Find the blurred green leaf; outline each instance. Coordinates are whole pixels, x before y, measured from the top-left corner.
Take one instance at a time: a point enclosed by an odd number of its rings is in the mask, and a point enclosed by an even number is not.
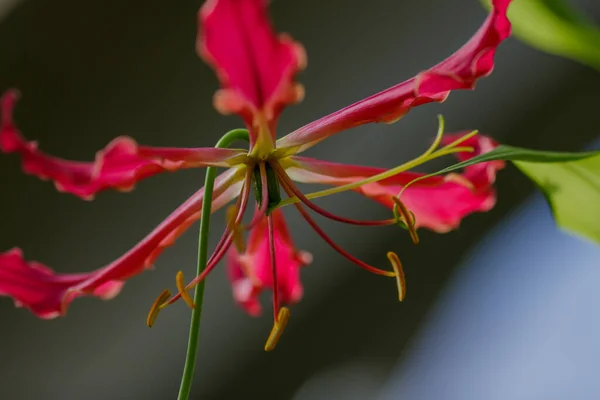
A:
[[[600,243],[600,154],[591,157],[574,161],[554,163],[542,163],[514,161],[515,165],[526,175],[537,184],[544,194],[552,209],[555,220],[560,227],[576,234]]]
[[[513,27],[514,35],[528,44],[543,51],[568,58],[590,66],[600,71],[600,29],[594,25],[583,15],[570,7],[565,0],[514,0],[509,7],[508,15]],[[486,8],[490,8],[490,0],[480,0]]]
[[[600,243],[600,151],[580,153],[547,152],[502,145],[492,151],[448,167],[427,176],[431,176],[448,173],[477,163],[496,160],[506,160],[512,162],[542,190],[552,210],[555,220],[560,227],[573,233]]]

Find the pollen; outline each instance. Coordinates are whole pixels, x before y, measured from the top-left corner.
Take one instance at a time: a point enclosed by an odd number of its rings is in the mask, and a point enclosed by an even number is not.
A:
[[[396,279],[398,294],[399,301],[403,301],[406,295],[406,283],[405,276],[403,271],[401,262],[399,258],[396,253],[392,252],[388,252],[387,256],[394,270]]]
[[[161,306],[171,297],[171,292],[166,288],[156,299],[151,308],[148,314],[146,323],[148,327],[152,327],[154,324],[157,317],[159,313],[162,308]]]
[[[290,316],[290,310],[286,307],[282,307],[279,311],[277,318],[274,324],[270,334],[266,342],[264,349],[265,351],[269,352],[273,350],[277,344],[286,326]]]
[[[195,309],[195,304],[193,300],[187,291],[185,287],[183,271],[179,271],[176,276],[176,285],[181,297],[184,301],[191,309]]]

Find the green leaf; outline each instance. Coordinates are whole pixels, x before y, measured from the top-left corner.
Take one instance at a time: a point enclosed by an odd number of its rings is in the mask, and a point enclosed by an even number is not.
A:
[[[514,161],[513,163],[526,175],[537,184],[544,194],[552,209],[555,220],[560,227],[573,233],[600,243],[600,154],[591,157],[574,161],[555,163],[541,163]]]
[[[573,9],[563,0],[514,0],[509,7],[508,16],[512,24],[514,35],[531,46],[551,54],[562,56],[579,62],[592,67],[600,71],[600,29],[582,14]],[[490,0],[480,0],[486,8],[490,8]]]
[[[573,233],[600,243],[600,151],[580,153],[551,152],[532,150],[504,145],[500,145],[492,151],[448,167],[436,172],[417,179],[413,181],[402,190],[407,188],[414,183],[427,177],[448,173],[477,163],[496,160],[504,160],[512,162],[542,190],[552,210],[555,220],[560,227]]]

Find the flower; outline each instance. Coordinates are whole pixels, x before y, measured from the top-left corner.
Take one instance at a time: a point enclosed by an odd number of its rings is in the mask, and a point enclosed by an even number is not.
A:
[[[222,88],[214,95],[214,105],[220,113],[241,115],[248,129],[249,149],[196,148],[161,148],[138,145],[132,138],[118,137],[98,152],[93,162],[69,161],[42,153],[36,142],[27,142],[13,121],[13,112],[19,93],[13,89],[5,93],[1,101],[0,150],[20,154],[25,172],[54,182],[57,189],[89,200],[105,189],[131,190],[137,182],[159,173],[208,166],[227,168],[216,180],[212,203],[213,212],[238,199],[228,213],[229,222],[204,271],[184,287],[182,273],[177,276],[178,293],[169,299],[163,293],[155,305],[154,311],[183,297],[189,304],[192,300],[186,292],[207,276],[226,254],[234,298],[249,314],[258,315],[261,309],[256,296],[264,289],[272,289],[275,327],[266,348],[273,347],[290,312],[279,303],[295,303],[303,296],[298,270],[312,261],[310,254],[295,249],[280,209],[280,187],[303,217],[332,248],[360,267],[377,274],[397,278],[401,300],[406,292],[399,258],[393,253],[387,253],[394,271],[381,270],[359,260],[337,245],[315,222],[305,207],[331,219],[353,225],[376,226],[399,223],[408,229],[417,242],[416,227],[424,227],[441,233],[456,228],[466,214],[490,210],[495,200],[493,185],[496,171],[503,167],[503,162],[489,162],[467,167],[462,175],[452,174],[442,177],[428,177],[406,170],[441,155],[455,153],[463,160],[490,150],[496,145],[491,139],[471,134],[446,137],[444,142],[447,146],[439,150],[442,128],[432,147],[423,155],[405,165],[389,170],[327,162],[296,155],[330,136],[356,126],[373,122],[395,122],[416,106],[431,102],[442,102],[455,89],[473,89],[477,80],[492,73],[495,49],[511,32],[506,12],[511,0],[494,0],[491,12],[481,27],[465,45],[447,59],[410,79],[308,124],[277,140],[276,129],[278,116],[284,107],[302,100],[304,93],[294,76],[307,65],[303,47],[288,36],[275,34],[268,20],[266,0],[208,0],[199,12],[198,53],[215,69]],[[126,280],[149,268],[157,257],[199,218],[204,196],[203,187],[189,198],[141,241],[118,259],[94,271],[78,274],[60,274],[37,262],[27,262],[18,248],[0,254],[0,295],[12,297],[17,306],[25,307],[41,318],[53,318],[65,314],[68,305],[78,296],[89,295],[107,299],[117,295]],[[309,198],[338,192],[352,189],[394,210],[396,217],[381,221],[361,221],[338,216],[317,206]],[[252,223],[242,227],[242,219],[249,203],[252,185],[257,189],[257,205]],[[319,193],[304,195],[295,182],[320,183],[334,187]],[[248,245],[242,240],[245,229],[250,231]]]

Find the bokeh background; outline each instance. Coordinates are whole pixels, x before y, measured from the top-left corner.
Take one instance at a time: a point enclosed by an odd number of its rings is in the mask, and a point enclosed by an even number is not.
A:
[[[351,228],[322,220],[322,226],[342,245],[370,263],[385,265],[385,251],[396,250],[403,260],[408,282],[408,298],[399,305],[394,283],[355,268],[326,246],[293,212],[288,219],[297,247],[312,251],[315,263],[303,271],[306,298],[292,309],[291,321],[275,352],[267,354],[261,349],[273,323],[269,314],[253,320],[234,305],[222,267],[208,279],[199,361],[192,397],[206,399],[597,399],[600,387],[596,374],[600,366],[600,297],[596,283],[600,277],[600,250],[554,229],[547,206],[529,181],[510,166],[498,176],[498,204],[492,212],[467,217],[459,230],[442,236],[422,231],[422,243],[417,247],[398,229]],[[202,1],[112,0],[0,0],[0,90],[18,86],[24,95],[15,115],[23,132],[47,151],[67,158],[87,160],[116,135],[130,134],[144,145],[210,146],[227,130],[242,125],[235,117],[223,117],[212,109],[212,95],[218,86],[213,73],[195,54],[196,12]],[[107,303],[91,298],[74,301],[67,318],[43,322],[0,297],[0,399],[170,399],[177,393],[187,340],[189,310],[181,303],[162,312],[153,330],[144,325],[149,305],[165,287],[173,288],[176,270],[183,269],[191,277],[195,268],[197,229],[193,228],[158,260],[156,269],[129,281],[121,295]],[[410,77],[452,53],[474,33],[487,15],[476,0],[445,1],[277,0],[270,9],[277,28],[290,33],[307,47],[309,68],[298,77],[308,91],[304,103],[286,110],[278,127],[280,135],[325,114]],[[508,144],[556,150],[578,150],[592,145],[598,136],[600,74],[588,68],[538,52],[510,38],[498,50],[495,73],[480,82],[475,92],[454,92],[446,103],[419,107],[395,125],[370,125],[339,134],[310,151],[312,157],[390,167],[422,152],[437,130],[436,114],[444,113],[449,131],[477,128]],[[0,250],[21,246],[26,256],[64,272],[86,271],[105,265],[137,242],[203,182],[203,171],[185,171],[144,180],[131,194],[104,192],[91,203],[55,191],[53,185],[23,174],[16,156],[0,157]],[[350,193],[319,201],[343,215],[385,217],[386,211]],[[600,2],[572,1],[591,17],[600,20]],[[225,219],[218,213],[213,222],[213,246]]]

